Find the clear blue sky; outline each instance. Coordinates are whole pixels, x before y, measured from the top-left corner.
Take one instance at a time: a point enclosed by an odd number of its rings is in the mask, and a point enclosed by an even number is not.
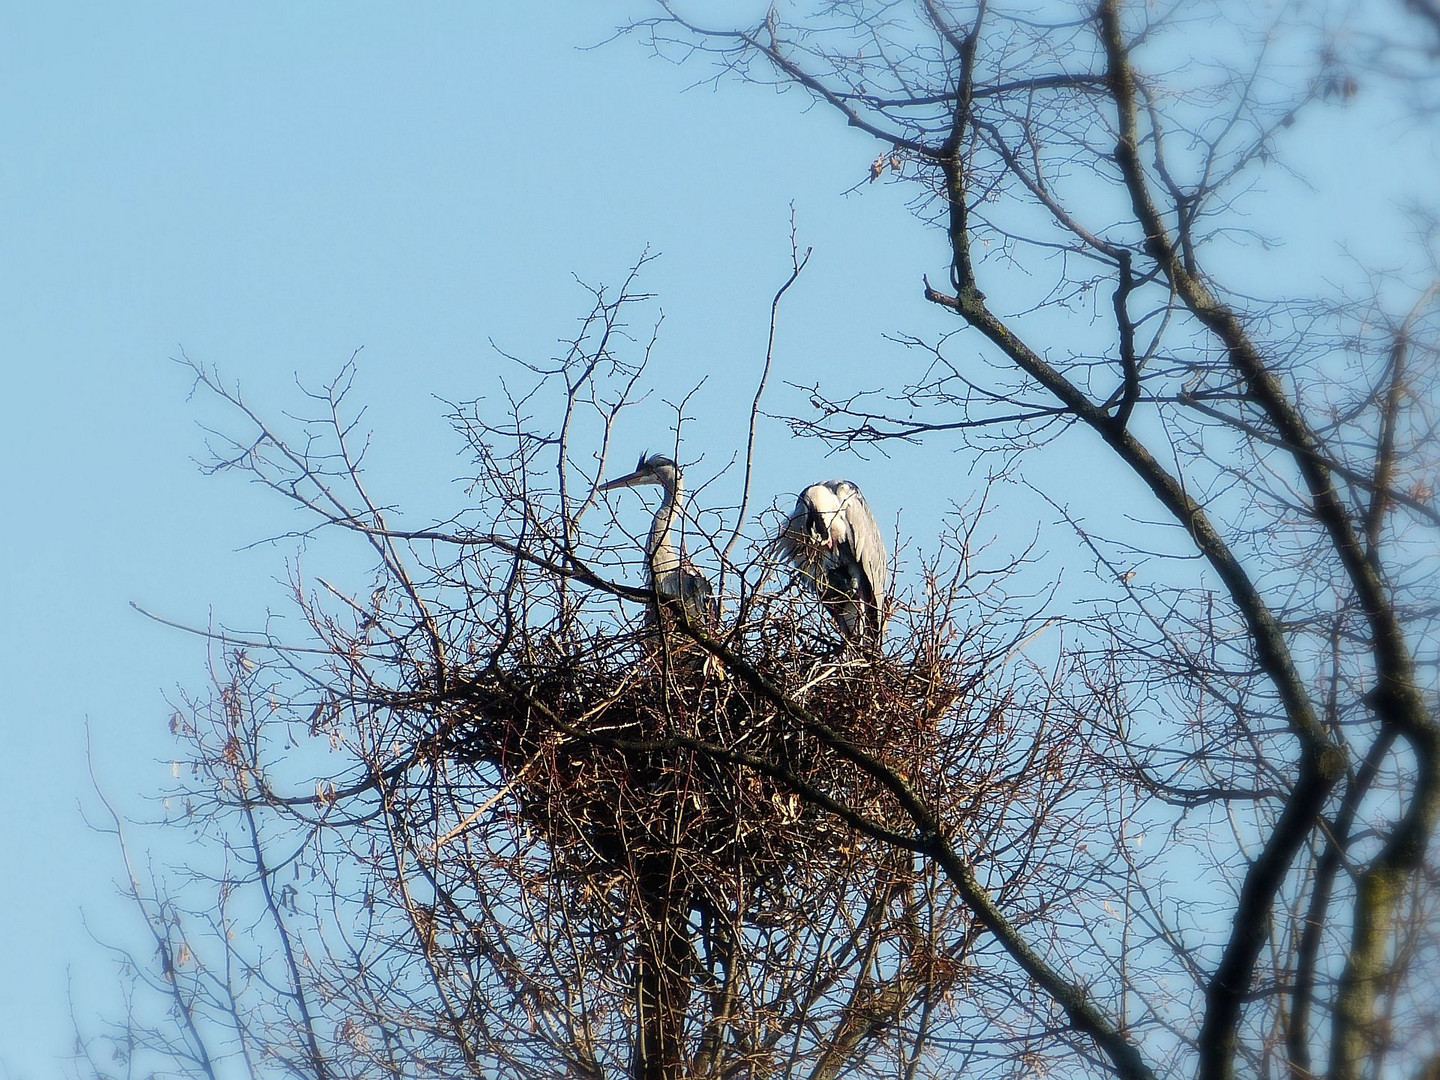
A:
[[[579,51],[606,36],[612,16],[591,2],[540,4],[8,4],[0,22],[0,354],[3,358],[3,622],[0,626],[0,860],[8,879],[0,894],[0,1076],[49,1077],[68,1048],[67,971],[85,1010],[104,1005],[112,968],[86,935],[81,913],[105,936],[135,943],[137,926],[110,884],[120,869],[109,842],[86,831],[85,725],[89,721],[101,783],[135,817],[169,777],[168,688],[204,682],[203,647],[132,612],[130,601],[185,621],[248,624],[283,602],[283,549],[236,550],[271,531],[279,508],[254,487],[201,477],[191,461],[203,449],[178,352],[217,365],[269,413],[295,402],[294,375],[318,383],[363,347],[357,393],[377,434],[374,483],[420,515],[451,513],[460,503],[458,448],[436,399],[480,394],[503,364],[488,345],[543,358],[585,305],[571,277],[616,282],[645,247],[663,255],[644,283],[659,294],[667,322],[654,384],[665,394],[712,373],[711,421],[694,426],[688,450],[717,466],[729,456],[763,351],[769,296],[788,271],[790,203],[815,257],[786,311],[777,381],[833,378],[837,386],[875,385],[896,355],[880,335],[943,325],[918,296],[921,273],[943,278],[943,237],[920,226],[883,184],[844,196],[877,151],[867,138],[762,89],[684,89],[701,73],[649,59],[630,41]],[[887,464],[832,460],[771,424],[762,433],[762,494],[840,473],[865,483]],[[943,499],[967,496],[954,459],[939,448],[899,454],[916,478],[875,502],[883,518],[904,510],[909,529],[931,528],[940,509],[923,481],[947,469]],[[1355,183],[1321,139],[1308,154],[1331,165],[1306,213],[1333,213]],[[621,456],[663,443],[663,409],[654,406],[654,430],[622,433]],[[800,409],[800,397],[779,389],[770,407]]]

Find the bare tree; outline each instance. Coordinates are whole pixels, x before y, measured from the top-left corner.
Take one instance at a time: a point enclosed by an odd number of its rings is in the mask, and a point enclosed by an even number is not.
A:
[[[643,379],[654,336],[632,341],[630,321],[648,299],[630,278],[617,293],[598,288],[580,332],[555,361],[524,368],[534,384],[506,404],[457,403],[450,417],[476,463],[465,514],[425,529],[405,529],[363,483],[366,442],[345,409],[353,368],[310,396],[311,413],[284,433],[199,363],[193,374],[239,423],[211,433],[214,470],[247,474],[301,509],[307,565],[335,541],[359,548],[372,576],[359,588],[292,572],[293,617],[255,631],[194,627],[213,643],[212,693],[177,699],[171,724],[182,747],[165,825],[203,839],[177,871],[126,874],[127,890],[153,932],[161,962],[127,955],[135,1004],[111,1032],[86,1033],[86,1073],[107,1076],[105,1045],[130,1067],[310,1075],[705,1076],[922,1074],[957,1053],[997,1058],[1031,1053],[1034,1033],[995,1027],[1017,1009],[1048,1011],[1019,973],[1036,956],[1011,949],[1093,872],[1081,838],[1105,830],[1087,811],[1103,794],[1080,726],[1098,687],[1068,659],[1041,670],[1018,652],[1040,620],[1000,586],[1024,556],[985,566],[958,524],[923,574],[923,599],[898,605],[887,656],[847,648],[819,606],[771,566],[771,514],[740,564],[725,555],[753,525],[740,509],[692,513],[681,529],[695,559],[721,570],[727,609],[719,628],[647,615],[660,598],[624,581],[642,546],[598,514],[611,437]]]
[[[919,364],[909,385],[857,393],[821,386],[797,431],[844,445],[963,440],[1011,472],[1052,445],[1100,447],[1108,486],[1139,483],[1104,526],[1060,492],[1042,492],[1094,571],[1090,596],[1061,602],[1029,551],[976,550],[981,505],[957,520],[899,608],[883,658],[845,652],[773,570],[746,484],[737,508],[691,509],[682,530],[692,557],[716,573],[727,609],[719,627],[645,618],[661,598],[631,582],[638,549],[596,491],[657,337],[634,330],[646,298],[633,276],[616,292],[598,289],[578,335],[505,403],[457,403],[450,418],[475,462],[470,507],[450,520],[413,529],[364,486],[364,442],[344,401],[351,372],[312,395],[312,415],[281,431],[201,365],[194,372],[239,422],[213,444],[216,471],[248,474],[300,508],[307,551],[346,540],[365,555],[350,584],[292,573],[294,619],[249,632],[214,628],[213,693],[176,701],[174,726],[183,746],[171,823],[203,840],[182,874],[127,875],[162,959],[132,958],[136,1004],[114,1032],[88,1039],[87,1072],[109,1073],[101,1045],[185,1072],[515,1076],[1412,1075],[1439,1061],[1434,821],[1440,806],[1434,643],[1436,264],[1430,220],[1417,210],[1416,258],[1347,294],[1257,299],[1225,281],[1246,241],[1249,188],[1308,110],[1342,107],[1359,79],[1400,79],[1418,102],[1430,91],[1425,59],[1395,29],[1405,13],[1285,7],[1282,27],[1233,5],[1043,7],[1039,13],[860,0],[822,3],[751,26],[699,24],[668,3],[628,29],[654,49],[743,79],[792,85],[877,141],[869,178],[911,185],[915,210],[948,238],[947,281],[922,288],[958,328],[900,336]],[[1208,55],[1192,33],[1231,17]],[[676,405],[674,458],[684,464],[684,401]]]

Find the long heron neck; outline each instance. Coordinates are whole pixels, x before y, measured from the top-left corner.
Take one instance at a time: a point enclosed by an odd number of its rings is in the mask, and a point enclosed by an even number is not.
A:
[[[652,577],[657,580],[663,575],[670,574],[678,570],[680,561],[678,552],[671,540],[672,526],[680,511],[683,497],[683,489],[678,477],[673,483],[663,485],[664,499],[655,516],[647,543],[647,554]]]

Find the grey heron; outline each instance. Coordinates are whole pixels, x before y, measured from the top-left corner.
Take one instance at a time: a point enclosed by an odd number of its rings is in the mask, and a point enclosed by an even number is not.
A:
[[[662,488],[664,495],[660,506],[657,510],[646,543],[647,577],[661,604],[680,604],[691,620],[701,625],[712,625],[717,621],[718,609],[710,582],[671,541],[672,527],[682,511],[684,491],[681,470],[673,460],[661,454],[649,456],[642,454],[634,472],[599,485],[602,492],[628,487],[655,485]]]
[[[798,570],[850,640],[878,642],[884,628],[888,578],[887,553],[879,527],[858,486],[846,480],[831,480],[810,485],[801,493],[778,538],[779,550]]]

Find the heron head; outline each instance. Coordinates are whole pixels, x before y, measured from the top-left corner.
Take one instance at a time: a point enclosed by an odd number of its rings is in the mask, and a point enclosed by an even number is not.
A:
[[[674,490],[680,474],[679,466],[672,459],[662,454],[649,455],[642,453],[635,470],[626,475],[609,481],[601,485],[598,490],[603,492],[622,488],[651,484],[660,486],[670,491]]]
[[[832,550],[845,538],[846,526],[842,512],[842,503],[834,490],[826,484],[814,484],[802,491],[797,509],[803,508],[806,533],[812,543],[827,550]]]

